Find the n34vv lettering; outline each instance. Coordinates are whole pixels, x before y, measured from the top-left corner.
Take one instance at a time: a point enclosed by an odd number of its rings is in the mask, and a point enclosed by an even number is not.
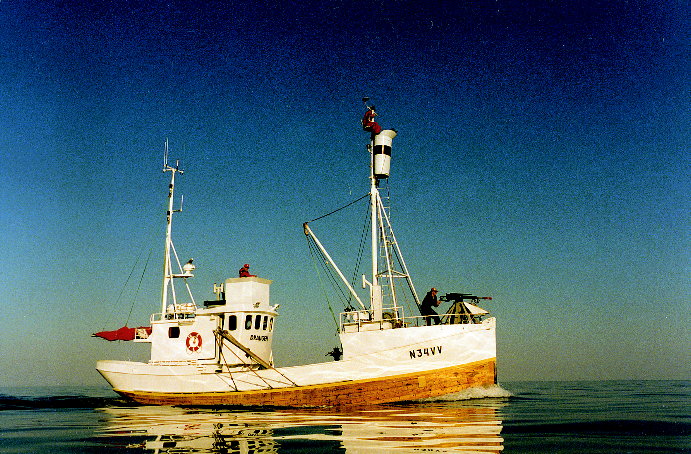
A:
[[[440,355],[442,352],[442,346],[435,346],[435,347],[412,350],[409,352],[411,359],[419,358],[423,356],[429,356]]]

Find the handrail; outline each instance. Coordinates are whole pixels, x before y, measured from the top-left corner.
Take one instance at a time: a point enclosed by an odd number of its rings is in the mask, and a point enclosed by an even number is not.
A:
[[[345,326],[357,326],[360,332],[362,325],[368,325],[379,324],[379,329],[384,329],[385,323],[389,324],[393,328],[398,328],[406,326],[405,319],[411,319],[411,317],[405,317],[402,307],[395,308],[392,307],[388,308],[383,308],[382,312],[384,316],[381,320],[374,320],[374,310],[357,310],[342,312],[339,315],[339,319],[340,331],[343,332]]]
[[[157,313],[153,313],[150,318],[150,323],[166,320],[188,320],[196,318],[196,312],[191,312],[177,311],[175,312]]]
[[[425,326],[429,317],[421,315],[407,316],[403,314],[403,308],[399,307],[401,314],[397,317],[398,312],[390,308],[383,308],[383,314],[392,314],[392,317],[379,320],[373,320],[373,310],[357,310],[341,312],[339,315],[340,332],[344,332],[345,327],[357,327],[356,332],[363,330],[363,326],[372,326],[378,324],[380,329],[391,329],[411,327]],[[442,325],[453,324],[483,324],[486,318],[492,318],[488,314],[481,316],[471,316],[467,318],[459,317],[460,322],[451,323],[451,319],[448,314],[441,314]],[[389,322],[389,326],[384,324]]]

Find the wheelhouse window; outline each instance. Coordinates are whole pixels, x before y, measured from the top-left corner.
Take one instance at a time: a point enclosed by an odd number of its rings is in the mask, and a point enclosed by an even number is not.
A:
[[[261,319],[262,319],[261,315],[256,315],[255,320],[255,330],[259,330],[261,325]]]
[[[262,330],[267,330],[268,316],[264,316],[263,319]]]
[[[272,316],[269,321],[269,331],[272,331],[273,326],[273,322],[274,320]]]
[[[235,331],[237,328],[237,319],[236,315],[231,315],[228,319],[228,330],[233,331]]]
[[[245,326],[245,330],[250,330],[252,327],[252,315],[246,315]]]

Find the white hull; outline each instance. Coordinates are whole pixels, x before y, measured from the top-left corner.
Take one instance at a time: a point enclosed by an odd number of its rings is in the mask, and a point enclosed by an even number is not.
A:
[[[99,361],[96,368],[113,387],[115,391],[138,400],[137,395],[152,394],[163,398],[167,395],[217,393],[241,394],[245,392],[274,390],[350,382],[378,380],[415,374],[426,374],[466,365],[495,363],[496,354],[495,337],[495,319],[491,318],[480,324],[439,325],[354,333],[344,340],[345,359],[340,361],[253,371],[218,372],[219,366],[215,364],[160,364],[119,361]],[[437,395],[447,394],[441,389],[436,391]],[[299,406],[309,406],[309,402],[300,402]],[[235,397],[232,404],[239,404]]]

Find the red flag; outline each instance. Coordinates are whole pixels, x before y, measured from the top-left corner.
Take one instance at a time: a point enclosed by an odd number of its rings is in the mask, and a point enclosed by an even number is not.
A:
[[[128,341],[134,340],[137,329],[145,331],[147,335],[151,333],[151,327],[128,328],[127,326],[124,326],[114,331],[103,331],[96,333],[92,334],[92,337],[100,337],[109,341],[121,340]]]

